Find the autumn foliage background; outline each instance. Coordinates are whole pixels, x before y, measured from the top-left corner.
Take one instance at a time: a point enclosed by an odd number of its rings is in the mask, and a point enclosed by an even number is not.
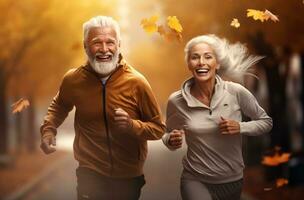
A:
[[[253,0],[249,1],[237,0],[151,0],[147,1],[139,0],[28,0],[20,1],[0,0],[0,17],[1,21],[0,34],[0,150],[1,160],[9,160],[11,154],[15,157],[23,148],[32,151],[37,151],[39,142],[39,126],[50,102],[57,91],[63,75],[68,69],[82,65],[86,60],[82,42],[82,24],[91,17],[98,15],[111,15],[121,24],[122,38],[122,52],[127,61],[146,76],[152,87],[163,111],[165,111],[167,98],[174,91],[178,90],[185,79],[190,76],[185,65],[183,47],[190,38],[202,34],[213,33],[226,38],[233,42],[239,41],[247,44],[252,53],[255,53],[250,38],[258,32],[264,33],[266,39],[272,46],[281,46],[288,45],[295,52],[300,52],[304,47],[304,5],[302,0]],[[166,40],[158,34],[147,34],[141,26],[141,20],[156,15],[160,16],[160,21],[165,21],[168,16],[177,16],[183,28],[181,41],[175,40],[170,41]],[[261,22],[245,16],[248,8],[260,10],[268,9],[279,17],[280,21],[275,23],[271,21]],[[13,114],[10,105],[22,98],[29,99],[30,106],[21,113]],[[237,18],[241,24],[239,28],[229,26],[233,18]]]

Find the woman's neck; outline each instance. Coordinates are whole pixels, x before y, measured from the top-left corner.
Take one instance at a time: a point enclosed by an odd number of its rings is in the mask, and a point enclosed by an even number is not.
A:
[[[209,80],[211,81],[200,82],[197,80],[195,80],[193,85],[192,86],[190,90],[190,93],[196,98],[203,103],[208,106],[210,106],[210,104],[214,91],[215,82],[215,78],[211,79]]]

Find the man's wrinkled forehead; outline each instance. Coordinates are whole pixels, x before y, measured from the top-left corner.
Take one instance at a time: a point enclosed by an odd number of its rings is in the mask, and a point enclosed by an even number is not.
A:
[[[97,38],[101,38],[110,39],[116,41],[117,41],[117,33],[116,33],[114,28],[109,26],[104,26],[106,27],[92,27],[88,32],[88,41],[96,40]]]

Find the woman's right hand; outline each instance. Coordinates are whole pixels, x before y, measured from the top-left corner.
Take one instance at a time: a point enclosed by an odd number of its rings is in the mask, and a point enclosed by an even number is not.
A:
[[[170,132],[170,137],[168,141],[169,146],[174,149],[177,149],[182,147],[183,139],[184,130],[178,130],[174,129],[174,130]]]

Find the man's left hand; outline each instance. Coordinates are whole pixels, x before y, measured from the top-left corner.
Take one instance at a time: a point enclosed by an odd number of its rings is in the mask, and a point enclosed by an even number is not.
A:
[[[116,124],[118,128],[123,129],[131,129],[132,127],[132,123],[133,123],[131,118],[130,117],[128,113],[121,108],[116,108],[118,109],[114,109],[114,118],[115,124]]]

